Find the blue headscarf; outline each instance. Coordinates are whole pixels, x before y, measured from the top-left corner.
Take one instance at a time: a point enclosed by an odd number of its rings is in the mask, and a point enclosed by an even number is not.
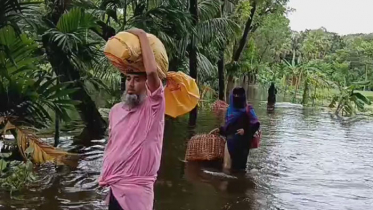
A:
[[[238,108],[234,106],[234,96],[233,91],[238,88],[236,88],[231,92],[230,96],[230,100],[229,106],[226,113],[225,124],[224,128],[225,127],[226,128],[233,123],[235,123],[241,116],[246,114],[246,95],[244,94],[240,95],[241,99],[244,101],[244,105],[242,108]]]

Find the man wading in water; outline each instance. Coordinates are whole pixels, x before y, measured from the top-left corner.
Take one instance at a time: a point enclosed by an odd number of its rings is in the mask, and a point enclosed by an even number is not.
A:
[[[154,185],[160,165],[164,126],[165,105],[164,90],[160,79],[157,73],[157,67],[154,55],[145,32],[137,28],[127,31],[138,36],[141,45],[143,62],[144,61],[145,73],[127,73],[126,91],[123,95],[123,102],[114,105],[111,110],[109,116],[109,139],[105,151],[101,176],[99,180],[100,186],[107,186],[111,188],[108,196],[109,206],[109,210],[153,210],[154,189]]]

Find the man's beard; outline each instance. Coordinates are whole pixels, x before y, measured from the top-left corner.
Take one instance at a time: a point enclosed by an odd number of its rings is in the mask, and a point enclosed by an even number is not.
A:
[[[146,96],[146,94],[139,94],[141,95],[133,94],[129,94],[125,92],[122,96],[122,102],[130,108],[132,108],[136,107],[141,104],[144,100]]]

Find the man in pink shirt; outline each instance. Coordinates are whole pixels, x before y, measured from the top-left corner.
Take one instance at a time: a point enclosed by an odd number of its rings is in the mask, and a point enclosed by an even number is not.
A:
[[[142,55],[145,69],[145,73],[127,73],[126,90],[123,96],[123,102],[117,104],[112,107],[109,116],[109,139],[105,151],[102,171],[99,180],[100,186],[105,186],[110,187],[110,191],[107,200],[109,204],[109,210],[153,210],[154,189],[154,185],[160,165],[162,146],[164,127],[165,103],[163,86],[158,76],[156,61],[145,32],[138,29],[134,29],[127,31],[139,37],[142,50]]]

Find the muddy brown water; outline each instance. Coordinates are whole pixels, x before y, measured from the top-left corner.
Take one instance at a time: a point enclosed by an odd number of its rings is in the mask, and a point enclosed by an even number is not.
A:
[[[166,121],[162,163],[155,189],[155,210],[238,210],[274,209],[325,210],[359,209],[364,210],[373,209],[373,120],[364,116],[346,120],[335,118],[327,110],[301,107],[290,103],[278,103],[274,113],[266,113],[265,104],[259,102],[254,105],[262,123],[263,137],[260,149],[251,150],[248,166],[249,171],[246,175],[238,174],[226,175],[215,168],[181,162],[185,152],[185,142],[191,134],[187,125],[187,118]],[[37,170],[40,180],[30,189],[14,194],[12,198],[5,192],[0,192],[0,209],[38,209],[42,210],[67,209],[107,209],[102,199],[107,191],[98,187],[97,181],[100,171],[105,143],[105,139],[93,141],[90,145],[74,144],[70,135],[66,132],[61,141],[61,148],[78,152],[84,155],[84,160],[80,161],[77,169],[73,170],[66,167],[56,168],[50,165],[43,166]],[[207,132],[221,123],[210,112],[200,112],[196,133]]]

